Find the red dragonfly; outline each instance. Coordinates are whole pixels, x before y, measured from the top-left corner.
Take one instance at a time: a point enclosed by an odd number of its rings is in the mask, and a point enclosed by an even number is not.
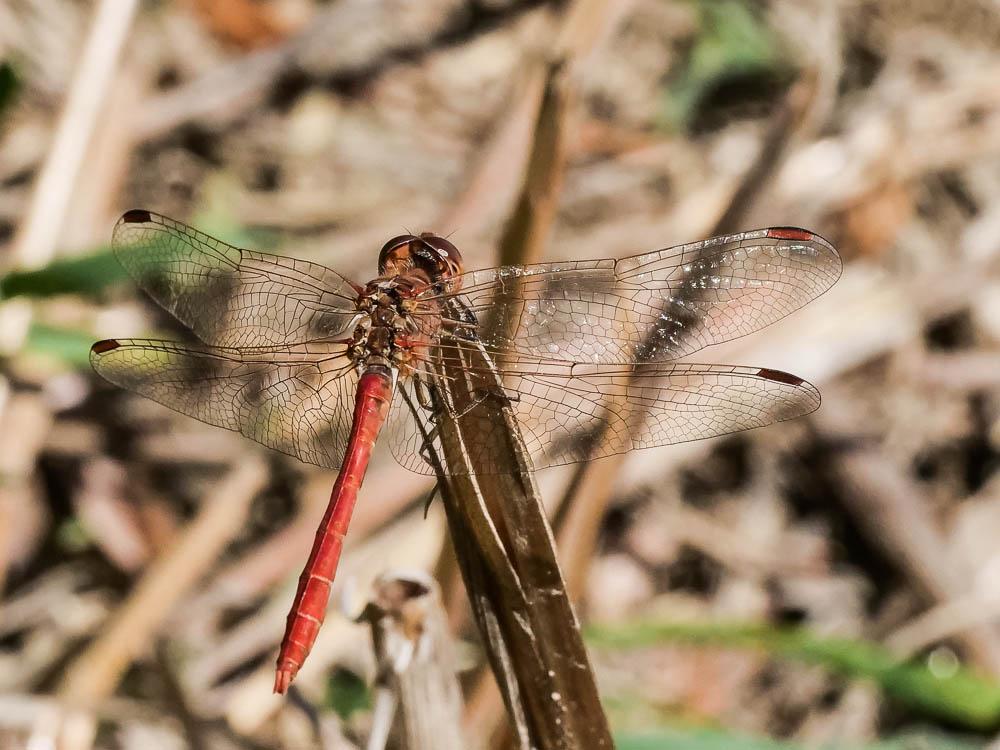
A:
[[[343,541],[376,437],[382,431],[399,463],[417,472],[434,473],[427,456],[440,450],[435,424],[442,417],[459,422],[467,454],[461,467],[445,466],[447,472],[509,472],[486,436],[499,426],[479,409],[459,409],[448,397],[447,379],[457,366],[473,392],[514,413],[535,469],[734,432],[804,415],[820,406],[819,391],[799,377],[767,368],[673,363],[677,358],[763,328],[827,291],[839,277],[842,263],[835,249],[820,236],[798,228],[772,228],[736,234],[619,259],[566,261],[464,272],[460,253],[450,241],[430,233],[394,237],[380,249],[377,278],[361,286],[316,263],[238,249],[175,221],[144,210],[130,210],[115,225],[113,244],[119,259],[141,288],[196,335],[200,344],[128,339],[98,341],[92,348],[92,365],[107,380],[210,424],[238,431],[257,442],[310,463],[340,470],[292,605],[278,658],[274,691],[284,693],[303,663],[322,624]]]

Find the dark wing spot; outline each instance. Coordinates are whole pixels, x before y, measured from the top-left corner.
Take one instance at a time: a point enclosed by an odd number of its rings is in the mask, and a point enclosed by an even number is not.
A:
[[[199,290],[199,295],[204,295],[204,299],[214,306],[218,305],[220,309],[228,309],[233,298],[239,290],[239,281],[238,276],[227,269],[220,269],[220,271],[212,273],[206,278]]]
[[[777,382],[784,383],[793,386],[800,386],[805,380],[794,375],[784,372],[766,368],[762,368],[758,371],[757,375],[763,378]]]
[[[182,366],[177,378],[181,382],[204,385],[217,381],[230,375],[232,369],[230,363],[210,355],[185,357],[180,362]]]
[[[91,352],[94,354],[102,354],[120,347],[120,343],[116,340],[112,339],[99,341],[92,345]]]
[[[268,372],[266,367],[249,371],[246,376],[246,383],[243,389],[243,394],[246,401],[250,404],[256,407],[260,406],[272,396],[267,391],[267,380]]]
[[[767,230],[767,234],[768,238],[805,241],[812,241],[817,235],[804,229],[793,227],[774,227]]]
[[[341,311],[328,310],[315,312],[308,320],[308,338],[313,339],[328,338],[344,332],[353,316],[346,314]]]
[[[150,267],[145,270],[141,278],[139,279],[140,283],[151,296],[162,304],[170,305],[173,298],[173,284],[169,273],[156,267]]]
[[[128,223],[148,223],[151,219],[151,215],[149,211],[140,209],[133,209],[125,212],[121,218],[121,221]]]

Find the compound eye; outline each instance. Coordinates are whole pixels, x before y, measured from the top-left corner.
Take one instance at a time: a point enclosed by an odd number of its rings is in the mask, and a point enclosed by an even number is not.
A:
[[[384,244],[379,254],[378,264],[380,269],[384,270],[387,262],[393,254],[409,255],[409,246],[412,242],[419,241],[419,238],[414,235],[408,234],[397,236],[391,239]]]
[[[449,272],[453,273],[460,269],[462,262],[461,255],[455,245],[448,240],[439,236],[425,232],[420,238],[423,243],[432,250],[437,258],[438,271],[443,272]]]
[[[410,243],[419,239],[419,238],[413,235],[406,234],[397,236],[387,241],[383,246],[380,252],[380,257],[384,257],[385,255],[402,246]]]
[[[422,241],[442,256],[450,258],[454,258],[458,256],[459,252],[455,246],[448,240],[436,235],[428,234],[421,237]]]

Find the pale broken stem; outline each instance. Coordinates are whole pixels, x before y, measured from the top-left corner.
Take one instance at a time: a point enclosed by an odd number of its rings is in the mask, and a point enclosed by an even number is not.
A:
[[[388,686],[379,686],[375,692],[372,714],[372,726],[367,745],[365,750],[384,750],[388,746],[399,701],[397,693]]]
[[[374,596],[361,618],[370,623],[377,664],[379,687],[372,733],[367,750],[383,750],[392,729],[402,750],[463,750],[466,746],[461,730],[462,698],[456,675],[456,661],[438,587],[433,578],[422,572],[388,573],[376,582]]]
[[[253,498],[267,482],[266,464],[255,456],[227,474],[202,504],[198,514],[181,533],[176,543],[153,563],[100,636],[70,665],[59,689],[60,697],[68,708],[79,711],[76,718],[85,715],[111,694],[131,662],[147,648],[176,604],[204,574],[242,527]]]
[[[95,13],[70,91],[69,97],[62,112],[49,153],[37,179],[27,213],[15,244],[15,264],[25,268],[36,268],[46,265],[54,255],[71,196],[75,188],[83,160],[108,94],[112,80],[138,4],[137,0],[101,0]]]
[[[964,632],[991,626],[1000,620],[1000,598],[990,597],[977,593],[956,596],[933,607],[896,630],[885,639],[885,645],[901,658],[911,658],[922,650],[948,639],[961,638]]]

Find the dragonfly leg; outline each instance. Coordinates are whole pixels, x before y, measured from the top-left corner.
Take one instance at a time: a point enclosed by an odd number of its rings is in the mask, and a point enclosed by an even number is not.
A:
[[[420,457],[427,462],[433,464],[431,454],[434,442],[439,434],[438,417],[444,414],[449,414],[450,410],[440,397],[439,393],[418,374],[414,374],[411,379],[414,393],[417,403],[420,407],[432,415],[428,429],[424,431],[424,436],[419,453]],[[425,505],[425,515],[432,499],[434,492],[432,492]]]
[[[424,505],[424,518],[426,519],[430,508],[435,497],[438,493],[440,488],[439,482],[436,482],[426,499]],[[427,458],[427,457],[423,455],[424,451],[422,448],[422,457]],[[425,442],[424,448],[426,448],[426,444]]]
[[[454,418],[461,418],[477,407],[487,402],[491,401],[502,408],[507,406],[512,403],[518,403],[520,400],[520,394],[513,392],[509,393],[505,391],[486,387],[488,388],[477,388],[473,390],[474,399],[471,403],[460,411],[454,414]]]
[[[415,374],[412,378],[414,385],[414,392],[418,404],[424,409],[435,415],[438,413],[438,408],[428,386],[419,374]]]

